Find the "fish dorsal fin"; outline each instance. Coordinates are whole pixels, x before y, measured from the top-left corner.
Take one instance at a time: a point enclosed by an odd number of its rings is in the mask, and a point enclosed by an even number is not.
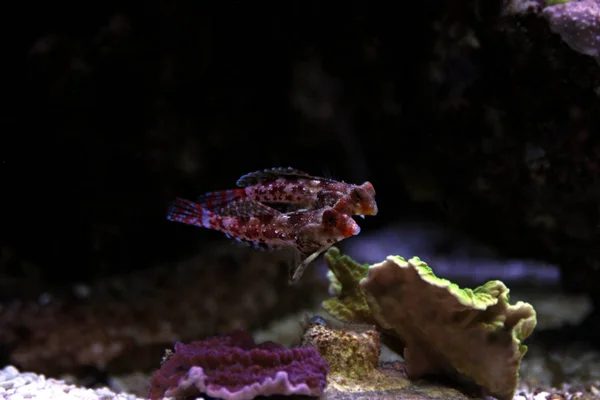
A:
[[[215,213],[222,216],[231,216],[249,218],[255,216],[267,216],[269,215],[274,216],[282,214],[277,210],[252,199],[245,198],[230,202],[221,207],[216,209]]]
[[[246,174],[240,177],[236,183],[237,187],[246,187],[257,184],[277,179],[277,178],[285,176],[292,177],[314,178],[311,175],[303,171],[290,167],[277,167],[274,168],[257,171]]]

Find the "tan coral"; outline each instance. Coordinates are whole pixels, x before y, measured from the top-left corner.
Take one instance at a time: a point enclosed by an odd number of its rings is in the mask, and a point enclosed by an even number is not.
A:
[[[488,394],[502,400],[512,398],[517,384],[520,360],[528,348],[520,343],[529,336],[536,324],[536,315],[532,305],[520,301],[511,306],[508,301],[508,290],[501,281],[491,281],[476,289],[461,289],[456,285],[444,279],[437,278],[426,264],[416,257],[406,261],[402,257],[390,256],[384,262],[371,266],[366,277],[360,284],[367,295],[367,301],[379,326],[395,331],[406,345],[404,356],[409,377],[414,378],[437,374],[453,376],[464,382],[474,384]]]
[[[376,329],[371,328],[360,331],[337,329],[313,322],[306,331],[302,340],[302,345],[315,347],[329,364],[330,368],[328,376],[328,388],[346,392],[361,392],[375,390],[386,390],[402,388],[410,384],[408,380],[395,378],[383,373],[377,369],[380,352],[380,334]]]
[[[423,381],[411,382],[405,374],[404,364],[400,361],[388,362],[382,364],[378,363],[380,351],[380,334],[373,326],[346,325],[343,329],[336,329],[330,326],[321,317],[315,317],[308,326],[303,337],[302,345],[315,347],[329,364],[328,385],[324,394],[320,399],[327,400],[382,400],[401,399],[424,400],[468,400],[466,396],[456,389]]]

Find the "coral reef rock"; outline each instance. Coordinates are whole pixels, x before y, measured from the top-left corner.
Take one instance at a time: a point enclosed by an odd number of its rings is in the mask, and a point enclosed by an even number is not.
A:
[[[403,362],[394,362],[378,363],[380,352],[380,334],[374,327],[354,325],[346,329],[336,329],[330,326],[321,318],[316,316],[311,321],[304,334],[302,342],[303,346],[312,346],[318,349],[325,360],[329,363],[330,369],[327,379],[327,387],[321,399],[334,400],[350,399],[354,400],[363,399],[368,399],[372,400],[401,398],[406,399],[466,399],[465,395],[453,388],[436,385],[422,381],[412,382],[405,375]]]
[[[341,256],[338,249],[331,249],[326,258],[331,272],[332,286],[337,296],[324,302],[323,307],[335,317],[351,322],[374,322],[383,332],[391,334],[402,342],[407,374],[412,380],[428,376],[441,376],[450,377],[481,393],[501,399],[512,399],[517,386],[520,362],[527,349],[521,342],[530,335],[536,324],[536,312],[530,304],[522,302],[510,305],[507,287],[501,281],[490,281],[475,289],[462,289],[447,280],[436,277],[428,265],[416,257],[407,261],[400,256],[391,256],[381,263],[366,268],[345,256]],[[351,321],[345,310],[362,310],[360,314],[354,313],[361,318]],[[364,318],[364,301],[368,304],[371,315]],[[339,287],[341,282],[351,285],[349,291]],[[363,293],[357,292],[357,283]],[[352,276],[354,280],[342,278]]]
[[[182,397],[195,396],[203,394],[225,400],[250,400],[258,396],[283,395],[295,395],[316,396],[321,394],[326,384],[328,365],[313,347],[303,347],[288,349],[273,342],[266,342],[257,345],[249,334],[239,330],[227,335],[210,338],[188,344],[179,343],[175,344],[175,353],[168,352],[159,370],[153,375],[148,397],[153,400],[169,397]]]
[[[563,40],[574,50],[580,53],[593,57],[600,65],[600,2],[597,0],[582,0],[578,1],[568,1],[561,4],[551,5],[545,8],[542,13],[547,19],[552,31],[560,35]]]
[[[309,294],[315,292],[315,270],[311,269],[300,283],[292,287],[287,286],[286,254],[257,252],[244,247],[228,245],[185,260],[176,265],[169,264],[152,269],[123,274],[98,281],[94,285],[74,287],[74,294],[52,295],[49,301],[13,301],[0,306],[0,341],[7,350],[8,362],[24,369],[55,376],[65,373],[75,373],[84,368],[89,367],[110,373],[153,370],[165,347],[170,347],[175,341],[189,341],[237,329],[253,329],[288,312],[306,307],[311,301]]]

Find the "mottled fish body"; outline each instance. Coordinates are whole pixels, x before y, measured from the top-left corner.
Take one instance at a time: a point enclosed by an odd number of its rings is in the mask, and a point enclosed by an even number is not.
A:
[[[224,232],[227,236],[261,249],[295,248],[302,253],[312,253],[326,246],[328,247],[341,240],[359,233],[361,227],[349,216],[341,213],[330,207],[326,207],[319,209],[298,211],[290,213],[283,213],[255,201],[247,199],[236,200],[228,204],[225,215],[218,214],[201,205],[188,200],[177,198],[171,206],[167,214],[167,219],[173,221]]]
[[[290,204],[302,209],[314,209],[330,207],[341,213],[349,215],[376,215],[378,211],[375,199],[375,189],[369,181],[359,185],[351,184],[327,178],[312,176],[305,172],[292,168],[273,168],[247,174],[238,179],[236,189],[209,192],[198,197],[197,202],[206,208],[222,215],[221,208],[231,202],[242,199],[250,199],[262,203],[276,203]]]

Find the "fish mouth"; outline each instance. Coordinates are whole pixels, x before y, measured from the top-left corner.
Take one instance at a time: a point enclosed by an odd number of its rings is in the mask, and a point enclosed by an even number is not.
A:
[[[354,221],[355,220],[350,218],[350,220],[346,222],[341,226],[338,226],[338,231],[344,239],[345,238],[346,238],[357,235],[360,233],[361,229],[359,225]]]
[[[349,237],[352,236],[357,235],[360,233],[361,229],[359,225],[354,221],[353,220],[354,223],[349,226],[347,231],[345,233],[345,237]]]
[[[378,209],[377,205],[371,205],[367,207],[361,207],[361,208],[357,214],[358,215],[362,218],[367,215],[369,216],[373,216],[377,215],[378,211]]]
[[[378,207],[376,203],[373,203],[369,208],[371,212],[372,213],[368,214],[374,216],[378,214]]]

